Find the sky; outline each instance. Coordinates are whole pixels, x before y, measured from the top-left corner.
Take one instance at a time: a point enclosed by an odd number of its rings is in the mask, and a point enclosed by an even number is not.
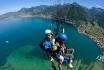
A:
[[[89,8],[93,7],[97,7],[104,8],[104,0],[0,0],[0,15],[8,12],[14,12],[20,10],[20,9],[26,7],[24,8],[29,8],[34,6],[45,5],[52,5],[62,3],[60,4],[67,3],[71,3],[76,2],[81,5]]]

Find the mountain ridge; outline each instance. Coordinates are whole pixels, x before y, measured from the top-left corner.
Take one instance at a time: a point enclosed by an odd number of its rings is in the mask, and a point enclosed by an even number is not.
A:
[[[47,17],[47,15],[50,19],[51,16],[54,16],[63,17],[61,18],[65,17],[69,20],[76,21],[80,20],[89,21],[97,21],[99,24],[100,25],[103,27],[104,27],[104,21],[103,23],[104,13],[104,9],[100,8],[93,7],[89,9],[89,8],[82,6],[77,3],[70,3],[72,4],[67,3],[69,4],[59,5],[54,6],[42,5],[38,6],[29,8],[23,8],[16,12],[9,12],[2,15],[0,15],[0,19],[8,18],[13,17],[33,17],[35,16],[44,17],[42,16]]]

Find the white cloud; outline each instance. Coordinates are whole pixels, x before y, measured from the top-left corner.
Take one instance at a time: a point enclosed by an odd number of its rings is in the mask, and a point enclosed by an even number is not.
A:
[[[104,7],[100,5],[96,5],[97,8],[104,8]]]

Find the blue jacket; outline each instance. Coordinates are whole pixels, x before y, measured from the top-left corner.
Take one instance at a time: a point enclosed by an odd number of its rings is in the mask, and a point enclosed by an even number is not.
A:
[[[46,39],[43,43],[44,49],[48,49],[52,47],[52,42],[51,41]]]
[[[52,41],[46,38],[44,39],[43,40],[40,44],[39,44],[41,49],[45,51],[48,49],[51,49],[52,45]]]

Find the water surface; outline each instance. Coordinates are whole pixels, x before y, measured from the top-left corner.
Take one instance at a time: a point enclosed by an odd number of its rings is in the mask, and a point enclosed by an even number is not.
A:
[[[17,68],[19,67],[18,64],[19,63],[24,65],[25,68],[26,66],[26,64],[36,64],[32,66],[38,67],[37,68],[37,70],[39,70],[43,64],[44,65],[46,66],[46,69],[49,64],[43,62],[48,62],[46,56],[45,58],[45,53],[39,48],[39,44],[42,39],[43,39],[44,35],[44,30],[47,29],[51,28],[53,31],[55,27],[55,24],[48,19],[39,18],[35,18],[31,17],[33,18],[20,18],[8,19],[0,20],[0,64],[2,65],[6,63],[7,61],[7,64],[12,63],[17,64]],[[85,34],[80,34],[76,28],[72,25],[70,24],[66,24],[64,25],[65,29],[65,32],[68,36],[67,46],[75,49],[75,56],[80,58],[83,59],[87,59],[87,60],[91,59],[95,60],[98,55],[100,54],[100,50],[97,44],[87,36],[83,35]],[[17,61],[17,63],[14,62]],[[30,60],[31,59],[33,60]],[[23,60],[25,61],[22,61]]]

